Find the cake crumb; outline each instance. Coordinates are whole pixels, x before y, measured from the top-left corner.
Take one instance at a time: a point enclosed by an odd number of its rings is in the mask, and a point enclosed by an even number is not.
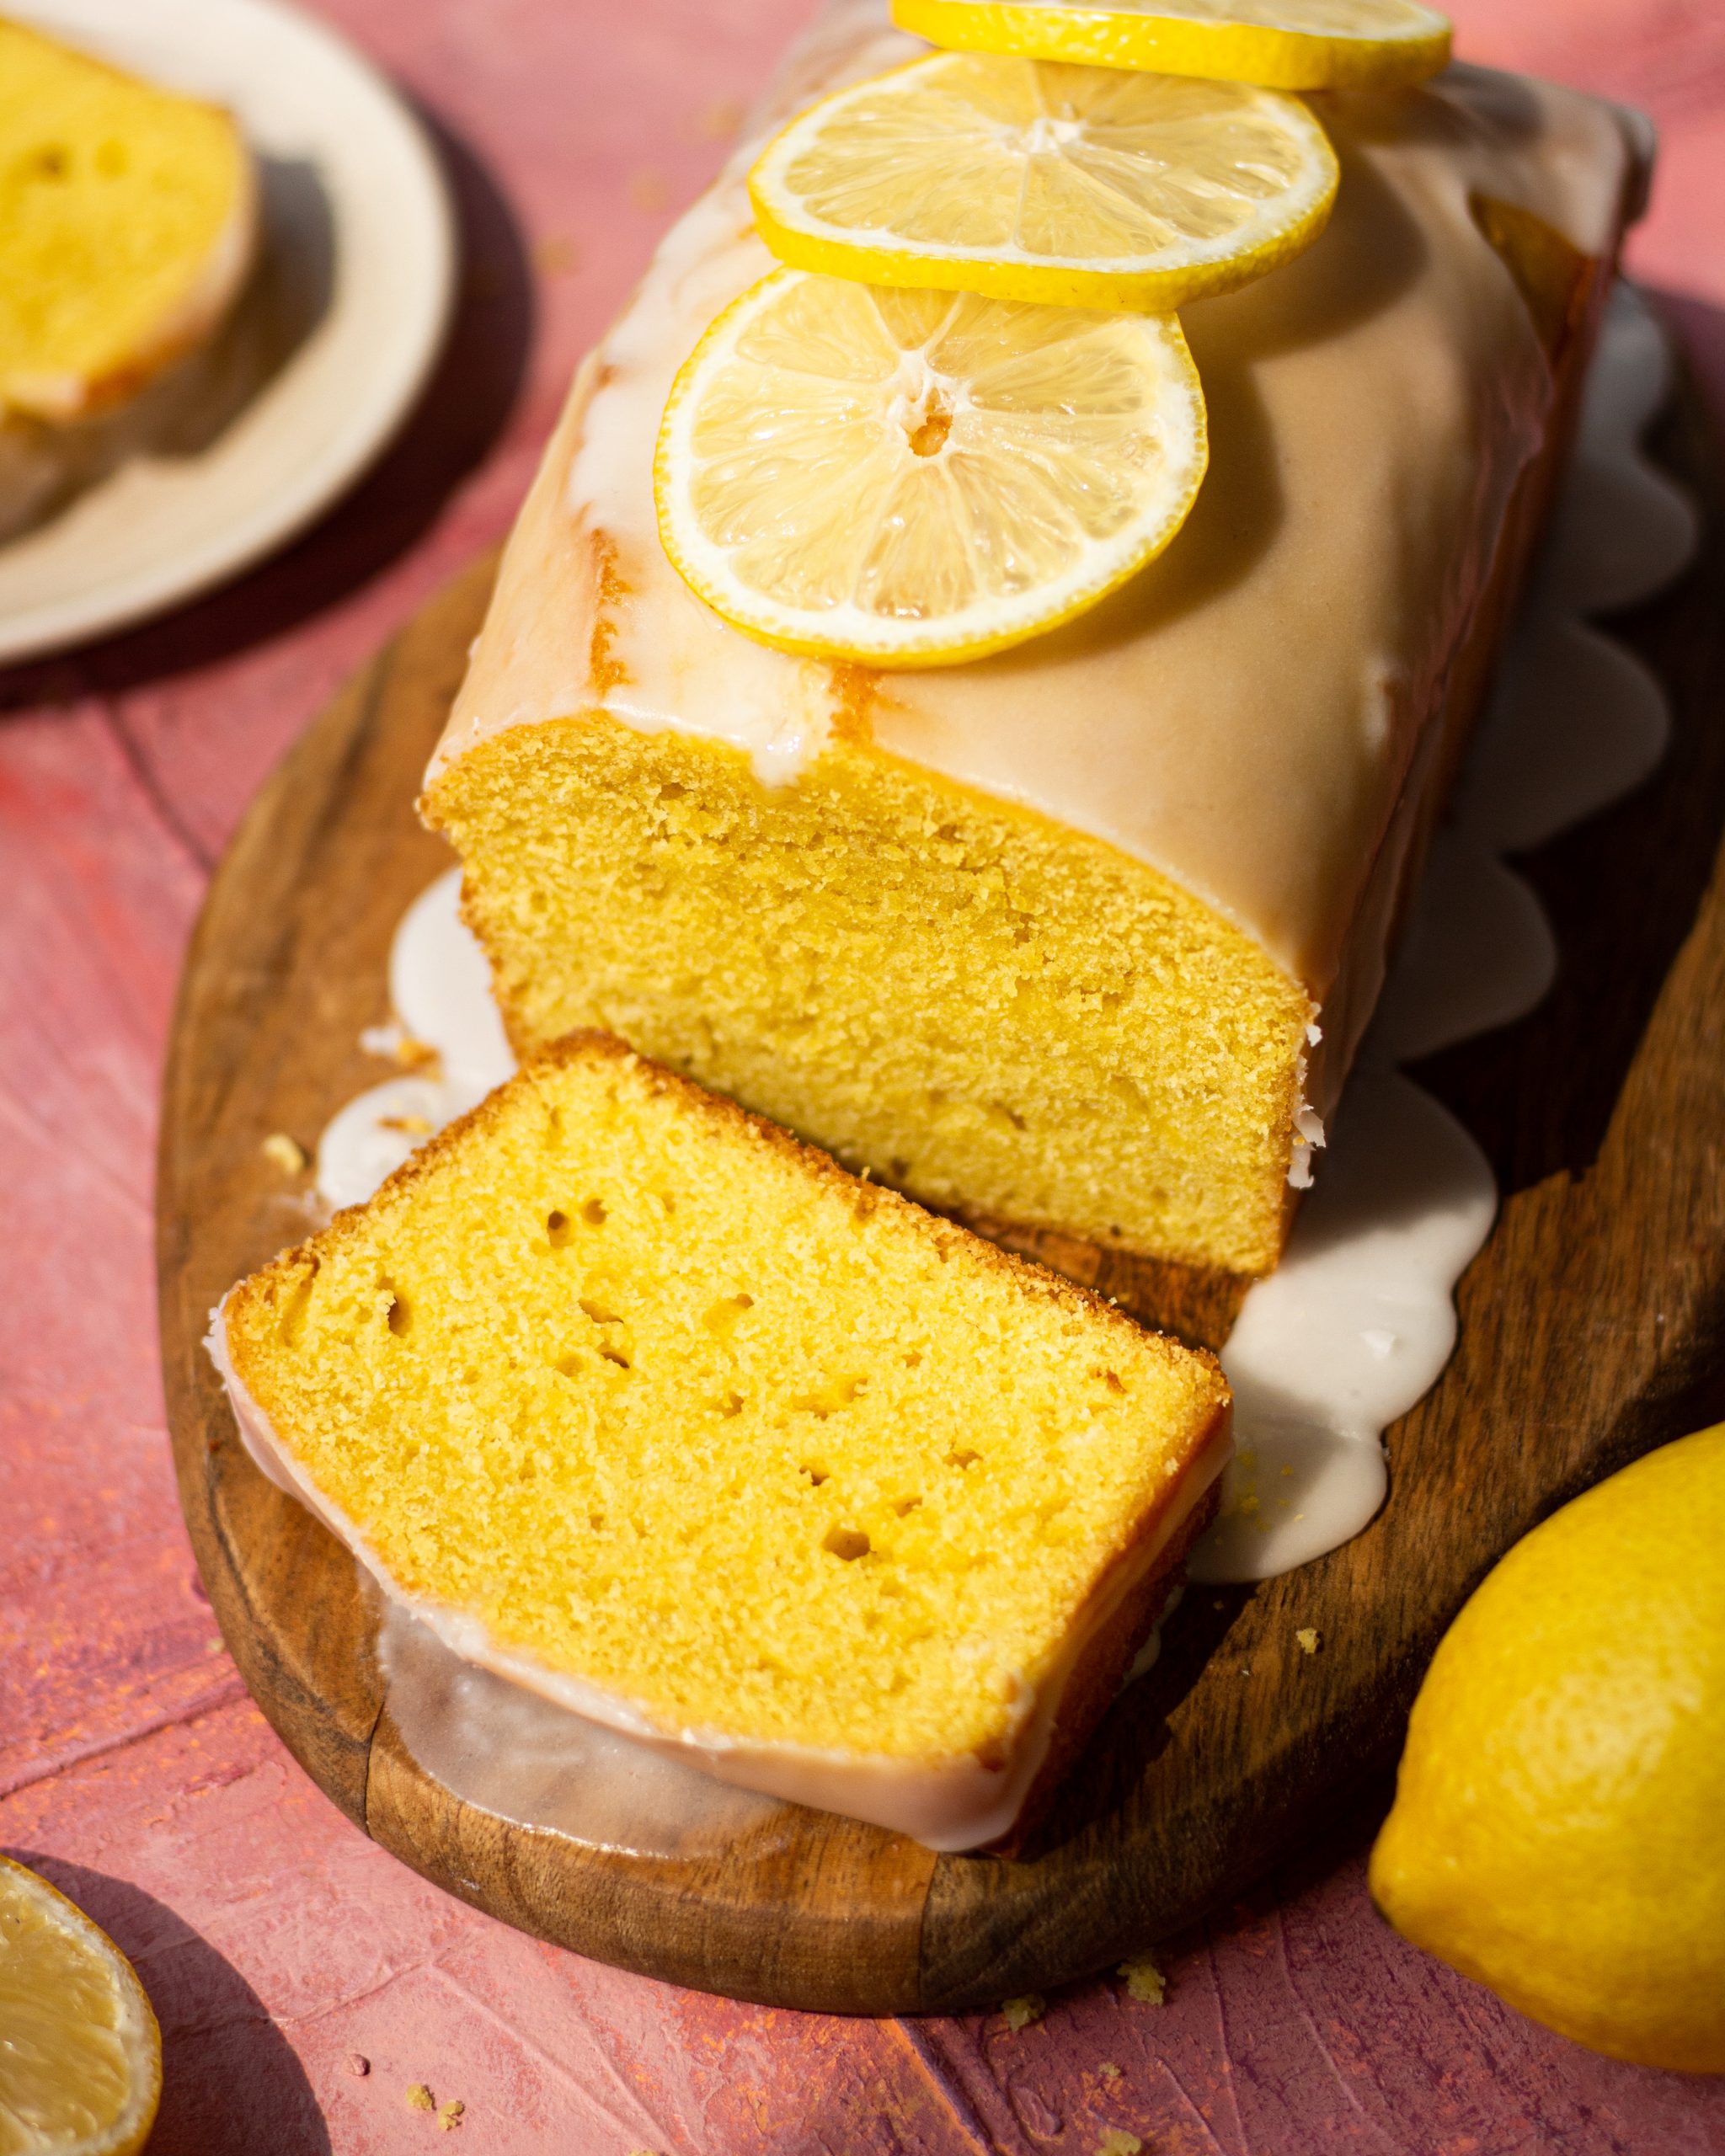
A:
[[[371,2063],[366,2056],[355,2051],[350,2051],[346,2054],[345,2062],[347,2072],[355,2078],[365,2078],[371,2072]]]
[[[1099,2064],[1097,2070],[1102,2078],[1109,2081],[1116,2081],[1123,2077],[1123,2070],[1119,2064],[1112,2061],[1104,2061]]]
[[[1321,1634],[1316,1628],[1306,1627],[1297,1629],[1295,1636],[1301,1654],[1309,1657],[1316,1655],[1321,1644]]]
[[[1015,2031],[1020,2031],[1042,2019],[1046,2010],[1046,2001],[1040,1994],[1030,1993],[1011,1999],[1002,2003],[1001,2010],[1009,2027]]]
[[[429,2087],[423,2084],[414,2084],[407,2089],[404,2095],[404,2102],[407,2108],[420,2111],[433,2111],[435,2107],[434,2096]]]
[[[437,2123],[440,2130],[446,2132],[453,2130],[458,2127],[465,2110],[465,2104],[460,2100],[449,2100],[440,2107],[437,2113]]]
[[[308,1156],[304,1148],[287,1133],[277,1131],[270,1134],[263,1139],[260,1149],[265,1158],[285,1175],[293,1176],[303,1173],[308,1165]]]
[[[1097,2146],[1096,2156],[1140,2156],[1145,2145],[1140,2137],[1126,2130],[1116,2127],[1107,2129]]]
[[[1160,2006],[1165,2003],[1167,1988],[1165,1978],[1151,1955],[1144,1952],[1119,1964],[1118,1974],[1124,1979],[1130,1997],[1139,2002]]]

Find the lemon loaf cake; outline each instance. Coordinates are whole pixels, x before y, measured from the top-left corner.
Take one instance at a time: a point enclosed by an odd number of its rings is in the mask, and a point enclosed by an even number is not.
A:
[[[139,81],[24,27],[0,18],[0,535],[28,520],[74,480],[88,422],[114,413],[214,331],[238,292],[252,259],[257,216],[254,166],[232,118],[215,107]]]
[[[395,1593],[461,1655],[735,1783],[863,1818],[951,1849],[996,1840],[1059,1773],[1111,1697],[1212,1507],[1229,1443],[1227,1390],[1213,1360],[1140,1330],[1112,1306],[918,1209],[605,1036],[555,1045],[332,1227],[242,1283],[225,1301],[211,1342],[249,1442]]]
[[[1646,165],[1631,117],[1591,99],[1459,66],[1419,89],[1315,96],[1343,170],[1332,220],[1310,251],[1251,287],[1183,311],[1210,410],[1210,472],[1187,525],[1162,556],[1088,615],[1006,654],[952,666],[883,673],[766,648],[702,606],[666,561],[654,521],[655,434],[676,369],[718,310],[768,269],[737,165],[670,234],[628,310],[582,370],[507,551],[489,617],[429,774],[422,812],[461,851],[466,915],[488,951],[510,1034],[525,1052],[577,1026],[601,1026],[937,1208],[1186,1264],[1253,1275],[1271,1267],[1380,987],[1402,907],[1535,536],[1621,232]],[[795,71],[778,110],[918,51],[867,8],[849,10]]]

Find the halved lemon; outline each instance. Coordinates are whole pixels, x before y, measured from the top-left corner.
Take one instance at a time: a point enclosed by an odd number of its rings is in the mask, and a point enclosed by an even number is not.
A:
[[[1285,90],[1390,88],[1421,81],[1440,71],[1450,57],[1451,27],[1446,17],[1414,0],[1136,0],[1098,6],[1076,0],[891,0],[895,22],[943,47],[1249,83]]]
[[[137,1977],[116,1946],[91,1919],[36,1873],[0,1857],[0,2146],[12,2156],[131,2156],[143,2146],[154,2120],[161,2090],[161,2045],[157,2021]]]
[[[1042,304],[1162,311],[1249,282],[1311,243],[1328,217],[1339,177],[1335,155],[1322,126],[1298,99],[1248,86],[994,56],[934,54],[833,95],[798,116],[770,143],[749,176],[757,226],[776,255],[800,268],[884,284],[969,291]]]
[[[777,647],[885,667],[934,666],[977,657],[1044,632],[1093,605],[1166,547],[1188,513],[1206,467],[1203,392],[1176,319],[1030,306],[968,295],[906,291],[779,269],[753,286],[716,319],[676,380],[659,437],[654,477],[660,529],[670,559],[698,595],[740,630]]]

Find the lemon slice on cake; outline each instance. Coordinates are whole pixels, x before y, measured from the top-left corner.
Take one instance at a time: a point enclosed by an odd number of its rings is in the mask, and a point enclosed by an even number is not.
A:
[[[0,1856],[0,2147],[17,2156],[133,2156],[150,2134],[161,2089],[161,2047],[158,2024],[138,1979],[124,1956],[99,1928],[37,1874]]]
[[[1338,184],[1337,159],[1322,126],[1298,99],[1245,85],[985,55],[943,52],[841,91],[799,115],[770,143],[750,174],[750,194],[761,235],[779,258],[804,269],[892,285],[965,290],[1042,304],[1162,311],[1252,281],[1311,242],[1327,221]]]
[[[1208,456],[1203,393],[1182,332],[1174,318],[1022,305],[964,294],[906,291],[780,269],[751,288],[715,320],[676,380],[660,434],[654,478],[660,533],[670,559],[698,595],[740,630],[777,647],[884,667],[934,666],[975,658],[1045,631],[1093,605],[1161,552],[1187,517]]]
[[[943,47],[1249,83],[1286,90],[1389,88],[1423,80],[1448,64],[1452,27],[1443,15],[1415,0],[1138,0],[1088,6],[1081,0],[892,0],[895,22]]]

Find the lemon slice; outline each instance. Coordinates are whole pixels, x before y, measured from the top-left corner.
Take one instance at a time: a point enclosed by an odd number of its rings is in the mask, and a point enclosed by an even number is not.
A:
[[[1389,88],[1421,81],[1443,69],[1450,57],[1452,28],[1445,17],[1414,0],[1139,0],[1095,7],[1074,0],[891,0],[895,22],[940,46],[1247,83],[1287,90]]]
[[[654,478],[660,527],[668,557],[698,595],[742,631],[780,648],[888,667],[943,665],[997,650],[1052,627],[1090,606],[1162,551],[1185,520],[1203,478],[1207,454],[1204,401],[1195,368],[1175,318],[1020,305],[969,295],[900,290],[779,269],[755,286],[716,319],[676,380],[659,436]]]
[[[161,2047],[156,2020],[131,1966],[99,1928],[37,1874],[0,1857],[0,2147],[14,2156],[131,2156],[142,2147],[155,2117],[161,2087]]]
[[[937,54],[838,93],[798,116],[767,147],[749,178],[757,224],[772,252],[798,267],[880,283],[964,290],[1042,304],[1162,311],[1250,281],[1314,240],[1328,216],[1338,180],[1336,157],[1322,127],[1299,100],[1252,87],[982,55]]]

